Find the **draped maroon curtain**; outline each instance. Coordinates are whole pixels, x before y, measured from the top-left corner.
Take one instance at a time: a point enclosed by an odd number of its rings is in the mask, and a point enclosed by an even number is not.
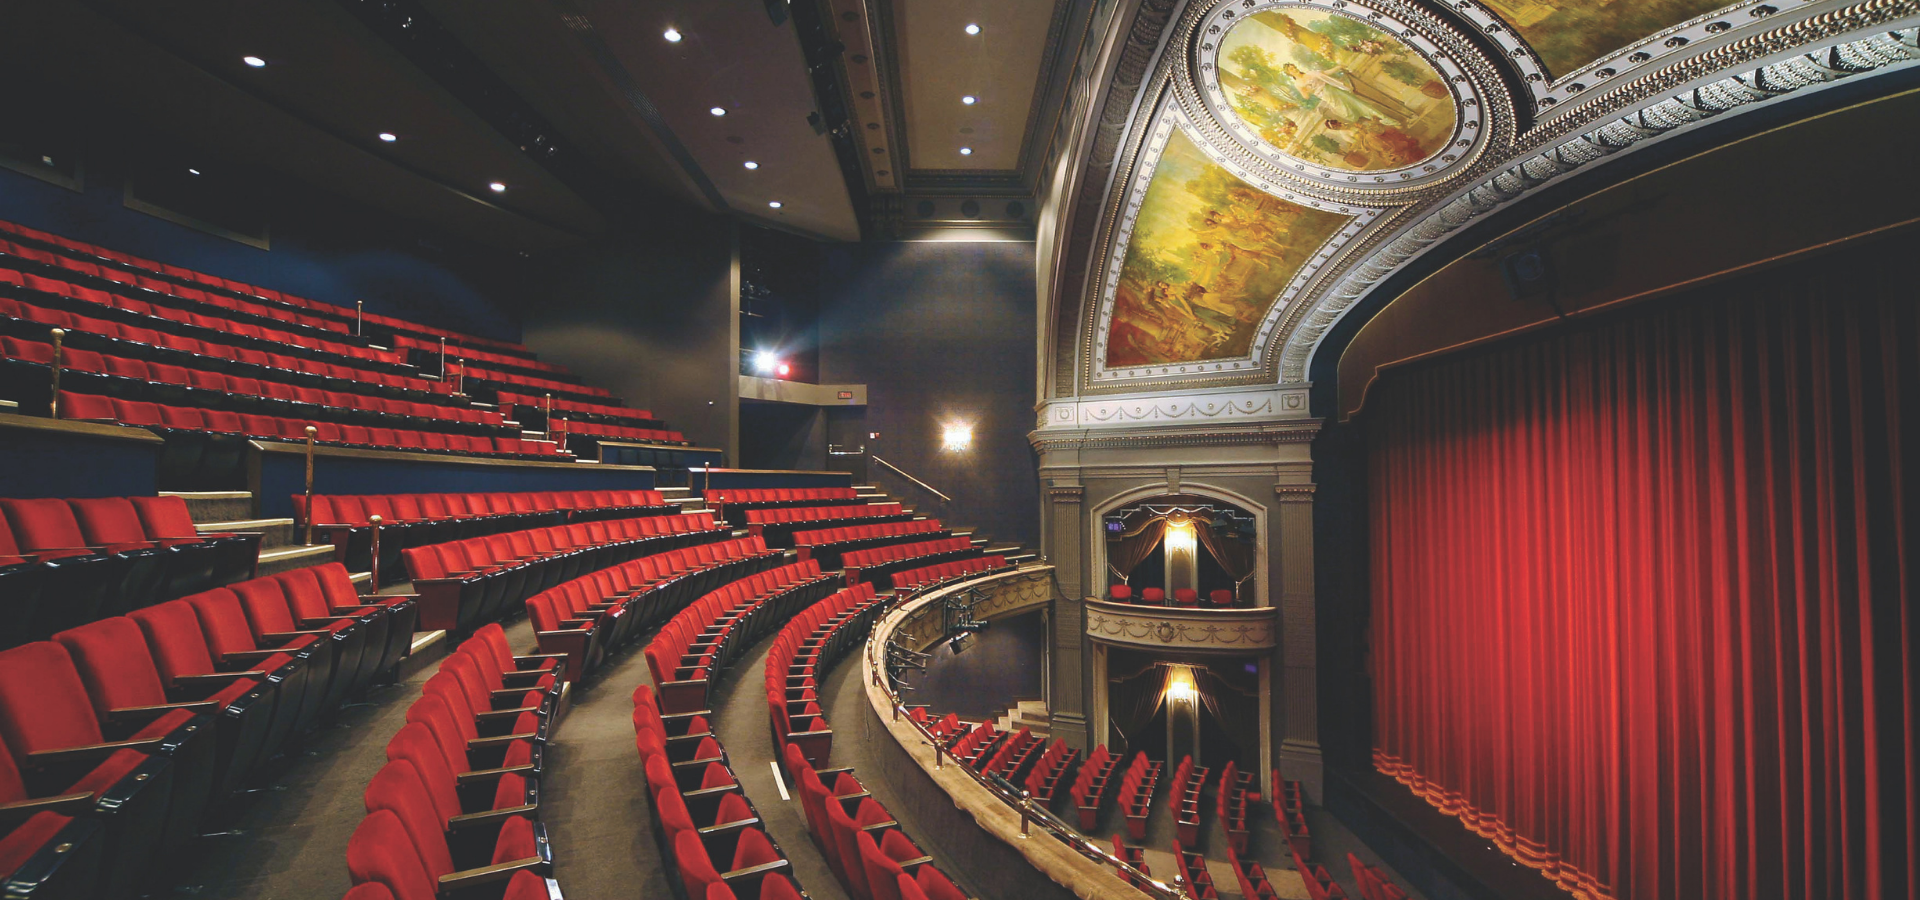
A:
[[[1123,582],[1127,581],[1135,568],[1150,556],[1163,539],[1166,526],[1165,517],[1153,516],[1136,529],[1108,542],[1108,565]]]
[[[1920,536],[1920,473],[1901,471],[1905,453],[1920,454],[1920,318],[1908,259],[1854,253],[1718,288],[1697,299],[1399,375],[1376,386],[1369,403],[1376,767],[1578,896],[1644,900],[1707,898],[1902,898],[1920,895],[1916,877],[1915,549]]]

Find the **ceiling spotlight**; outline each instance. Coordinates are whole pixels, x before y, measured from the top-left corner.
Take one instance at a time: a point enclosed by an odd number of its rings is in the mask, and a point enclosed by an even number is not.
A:
[[[503,183],[497,181],[489,183],[489,188],[496,193],[502,193],[507,190],[507,186]]]
[[[743,163],[744,167],[749,170],[755,170],[760,167],[757,162],[749,160]]]
[[[969,35],[978,35],[981,31],[981,27],[976,23],[970,23],[965,26],[965,33]]]
[[[961,98],[961,102],[966,105],[973,105],[977,102],[977,98],[971,95],[966,95]]]
[[[779,201],[770,201],[767,205],[771,208],[777,209],[782,208],[783,204]]]
[[[263,67],[267,64],[264,59],[259,57],[258,56],[244,56],[242,60],[248,67],[259,68]]]
[[[384,142],[393,142],[397,141],[397,137],[394,133],[383,132],[378,135],[379,139]]]
[[[724,107],[716,106],[709,109],[712,115],[717,117],[726,115],[727,111]]]
[[[189,168],[188,171],[190,174],[198,176],[198,175],[202,174],[201,171],[196,168]]]
[[[973,152],[970,147],[962,147],[959,149],[959,153],[964,156],[970,156]]]
[[[773,371],[779,362],[775,353],[768,350],[761,350],[754,353],[753,364],[756,371],[764,373]]]
[[[963,452],[970,448],[973,438],[972,425],[964,423],[951,423],[943,426],[942,435],[942,446],[944,450],[951,452]]]
[[[663,36],[668,42],[677,43],[681,41],[683,36],[681,32],[676,29],[670,27],[663,32]]]

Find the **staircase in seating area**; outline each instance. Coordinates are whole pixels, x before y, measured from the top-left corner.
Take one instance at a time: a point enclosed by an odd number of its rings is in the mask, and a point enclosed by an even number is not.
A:
[[[293,520],[289,518],[253,519],[253,496],[245,491],[216,491],[212,492],[160,492],[164,495],[178,496],[185,500],[197,530],[204,533],[233,532],[262,533],[257,575],[265,576],[331,561],[334,555],[331,544],[309,547],[299,544],[301,536],[295,534]]]
[[[995,727],[1006,732],[1013,732],[1025,727],[1038,738],[1045,739],[1050,736],[1050,715],[1045,699],[1019,700],[1016,705],[996,720]]]
[[[1039,561],[1039,554],[1016,543],[1001,542],[996,544],[972,526],[961,526],[943,519],[943,525],[956,537],[963,536],[969,538],[973,546],[985,555],[1002,555],[1011,566],[1019,567]],[[875,485],[854,485],[857,503],[876,503],[897,502],[901,504],[903,511],[917,518],[938,517],[936,513],[927,513],[919,511],[914,504],[893,496]]]

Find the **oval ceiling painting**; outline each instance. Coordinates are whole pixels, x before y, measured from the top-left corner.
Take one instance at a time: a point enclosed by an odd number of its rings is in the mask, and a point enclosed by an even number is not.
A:
[[[1341,13],[1299,6],[1286,6],[1250,14],[1232,26],[1218,43],[1217,86],[1231,108],[1261,142],[1281,154],[1321,168],[1350,172],[1377,172],[1404,169],[1433,158],[1449,145],[1457,129],[1457,105],[1445,78],[1427,59],[1391,34]]]

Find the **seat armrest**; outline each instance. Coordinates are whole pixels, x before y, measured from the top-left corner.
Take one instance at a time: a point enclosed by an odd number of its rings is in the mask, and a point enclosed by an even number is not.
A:
[[[201,674],[178,675],[173,678],[176,685],[209,684],[215,682],[229,681],[239,678],[246,678],[259,679],[268,677],[270,673],[260,670],[243,670],[231,672],[220,672]]]
[[[762,878],[769,874],[790,870],[791,862],[786,859],[780,859],[752,867],[721,873],[722,882],[729,882]]]
[[[894,820],[888,820],[857,827],[862,831],[870,833],[881,831],[888,828],[898,827],[899,823]]]
[[[522,733],[470,739],[467,743],[470,749],[476,749],[506,745],[518,740],[533,740],[538,737],[537,733]]]
[[[259,639],[266,641],[284,641],[307,635],[322,636],[331,634],[329,630],[323,629],[319,630],[299,630],[287,632],[272,632],[259,634]]]
[[[145,749],[157,747],[165,741],[164,737],[145,738],[36,751],[28,753],[25,761],[32,766],[46,766],[102,758],[125,749]]]
[[[10,829],[41,812],[53,812],[73,816],[81,815],[92,807],[94,796],[93,792],[80,792],[50,797],[27,799],[0,805],[0,829]]]
[[[292,654],[300,652],[300,648],[262,648],[253,650],[232,651],[222,655],[221,662],[253,662],[270,658],[281,653]]]
[[[524,859],[455,872],[440,876],[438,880],[439,894],[444,897],[451,892],[477,885],[510,879],[517,872],[544,865],[545,861],[537,856]]]
[[[455,815],[448,819],[449,831],[496,823],[503,819],[536,812],[538,808],[537,804],[524,804],[520,805],[473,813]]]
[[[202,700],[132,707],[116,708],[108,711],[109,719],[115,721],[145,721],[176,710],[185,710],[196,713],[216,713],[221,707],[217,701]]]
[[[531,763],[514,766],[473,770],[460,773],[455,777],[458,784],[472,784],[494,779],[506,774],[523,773],[533,772],[535,768]]]

